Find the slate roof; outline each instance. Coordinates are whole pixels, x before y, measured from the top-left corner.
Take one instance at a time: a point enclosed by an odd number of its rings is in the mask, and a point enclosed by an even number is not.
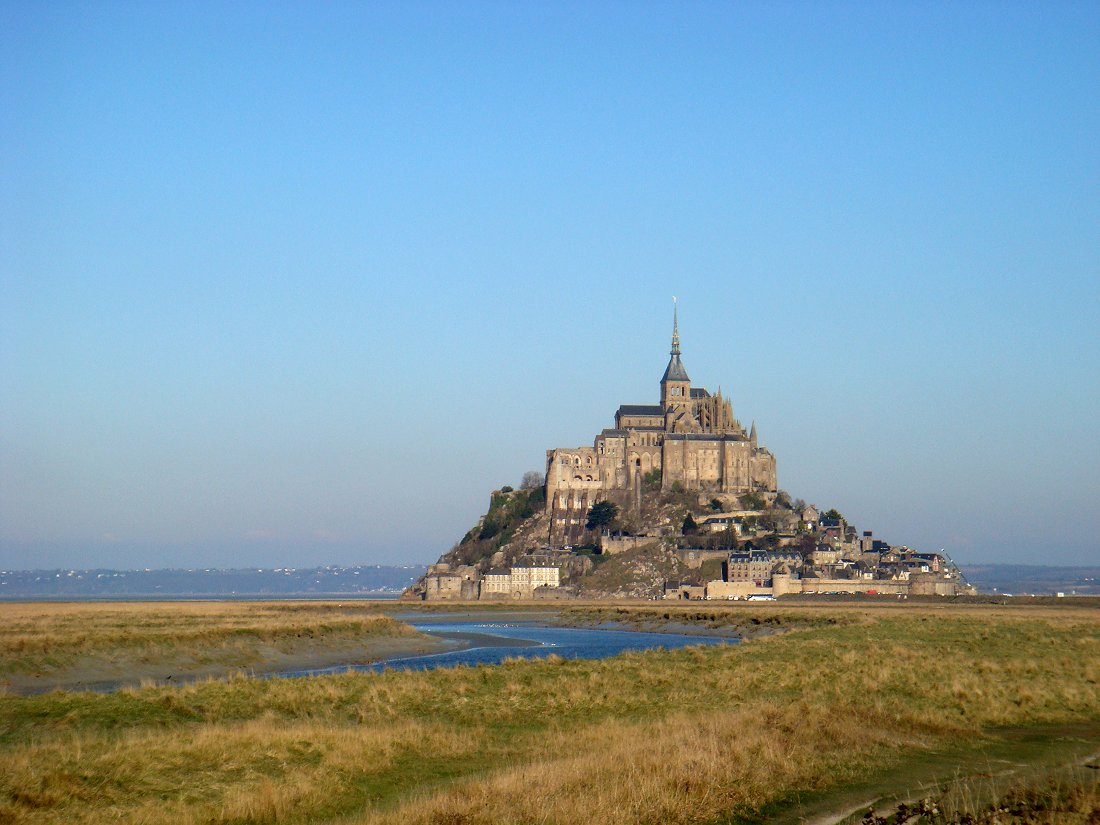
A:
[[[733,434],[693,433],[670,433],[665,436],[665,440],[676,441],[682,440],[687,441],[716,441],[739,442],[746,441],[743,437]]]
[[[679,354],[673,354],[666,369],[662,378],[662,383],[666,381],[680,381],[689,382],[690,379],[680,359]]]
[[[621,405],[618,410],[618,415],[637,416],[642,416],[647,415],[664,417],[664,409],[659,405]]]

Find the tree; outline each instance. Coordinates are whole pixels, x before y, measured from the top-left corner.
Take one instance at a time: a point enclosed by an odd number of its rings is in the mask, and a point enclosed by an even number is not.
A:
[[[520,487],[521,490],[528,490],[535,489],[542,486],[544,482],[542,473],[535,471],[528,471],[523,474]]]
[[[758,523],[761,528],[774,532],[780,528],[782,519],[780,513],[777,509],[772,508],[765,511],[758,519]]]
[[[698,526],[690,512],[685,517],[681,528],[682,535],[695,535],[698,531]]]
[[[737,532],[732,525],[728,525],[721,535],[721,546],[731,550],[736,550],[739,544]]]
[[[804,563],[807,561],[816,549],[817,542],[815,537],[806,533],[800,537],[796,545],[800,554],[802,555]]]
[[[739,501],[744,509],[755,510],[763,509],[765,503],[763,497],[754,492],[748,492],[740,496]]]
[[[612,524],[618,514],[619,507],[611,502],[604,500],[594,503],[588,513],[586,525],[586,529],[591,530]]]
[[[834,508],[832,508],[823,514],[822,518],[829,519],[834,519],[840,521],[844,520],[842,515],[839,511]]]
[[[491,538],[497,535],[501,531],[501,527],[493,518],[486,518],[483,522],[477,538],[480,542]]]

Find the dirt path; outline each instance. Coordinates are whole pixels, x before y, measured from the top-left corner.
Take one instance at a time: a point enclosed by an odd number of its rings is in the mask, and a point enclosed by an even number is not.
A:
[[[768,821],[780,825],[852,825],[859,822],[870,808],[883,812],[894,810],[901,803],[911,804],[930,796],[960,793],[970,799],[995,801],[1015,781],[1032,776],[1042,776],[1096,762],[1100,757],[1100,722],[1070,726],[998,730],[973,743],[945,750],[916,752],[905,762],[867,780],[838,789],[796,799],[769,813]]]

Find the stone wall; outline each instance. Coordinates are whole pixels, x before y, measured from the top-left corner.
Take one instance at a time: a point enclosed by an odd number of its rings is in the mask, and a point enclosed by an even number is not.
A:
[[[834,592],[839,593],[868,593],[873,591],[879,594],[898,595],[906,595],[910,590],[908,581],[892,580],[858,579],[838,579],[808,578],[802,580],[802,593],[813,591],[819,594]]]
[[[708,581],[705,587],[705,598],[712,600],[721,600],[744,599],[751,595],[762,596],[774,596],[773,588],[769,586],[761,587],[750,581],[742,581],[728,582],[720,580]]]
[[[644,547],[650,547],[659,542],[659,538],[648,536],[621,536],[601,535],[599,543],[602,554],[613,555]]]

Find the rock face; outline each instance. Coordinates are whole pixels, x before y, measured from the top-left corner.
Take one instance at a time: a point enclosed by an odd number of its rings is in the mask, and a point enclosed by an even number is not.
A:
[[[704,521],[703,511],[710,507],[698,493],[648,491],[641,510],[629,516],[635,535],[624,536],[588,529],[579,534],[585,542],[574,547],[553,547],[548,541],[550,519],[541,505],[543,488],[517,490],[504,489],[492,492],[488,511],[466,535],[427,570],[427,574],[406,591],[406,596],[435,600],[467,600],[487,597],[483,591],[490,590],[499,599],[501,588],[499,576],[511,570],[532,565],[554,566],[559,572],[562,591],[586,597],[655,598],[662,596],[665,580],[672,579],[703,585],[703,575],[720,576],[720,565],[703,566],[700,560],[677,551],[675,547],[685,516],[694,509]],[[718,548],[700,552],[718,558],[728,552]],[[723,535],[706,539],[712,544],[721,543]],[[548,594],[531,593],[523,597],[534,597]],[[487,576],[491,586],[483,586]]]
[[[608,557],[597,565],[591,573],[578,581],[579,596],[593,598],[641,598],[650,599],[662,596],[666,580],[679,580],[686,570],[676,553],[658,543],[649,543],[624,553]]]

